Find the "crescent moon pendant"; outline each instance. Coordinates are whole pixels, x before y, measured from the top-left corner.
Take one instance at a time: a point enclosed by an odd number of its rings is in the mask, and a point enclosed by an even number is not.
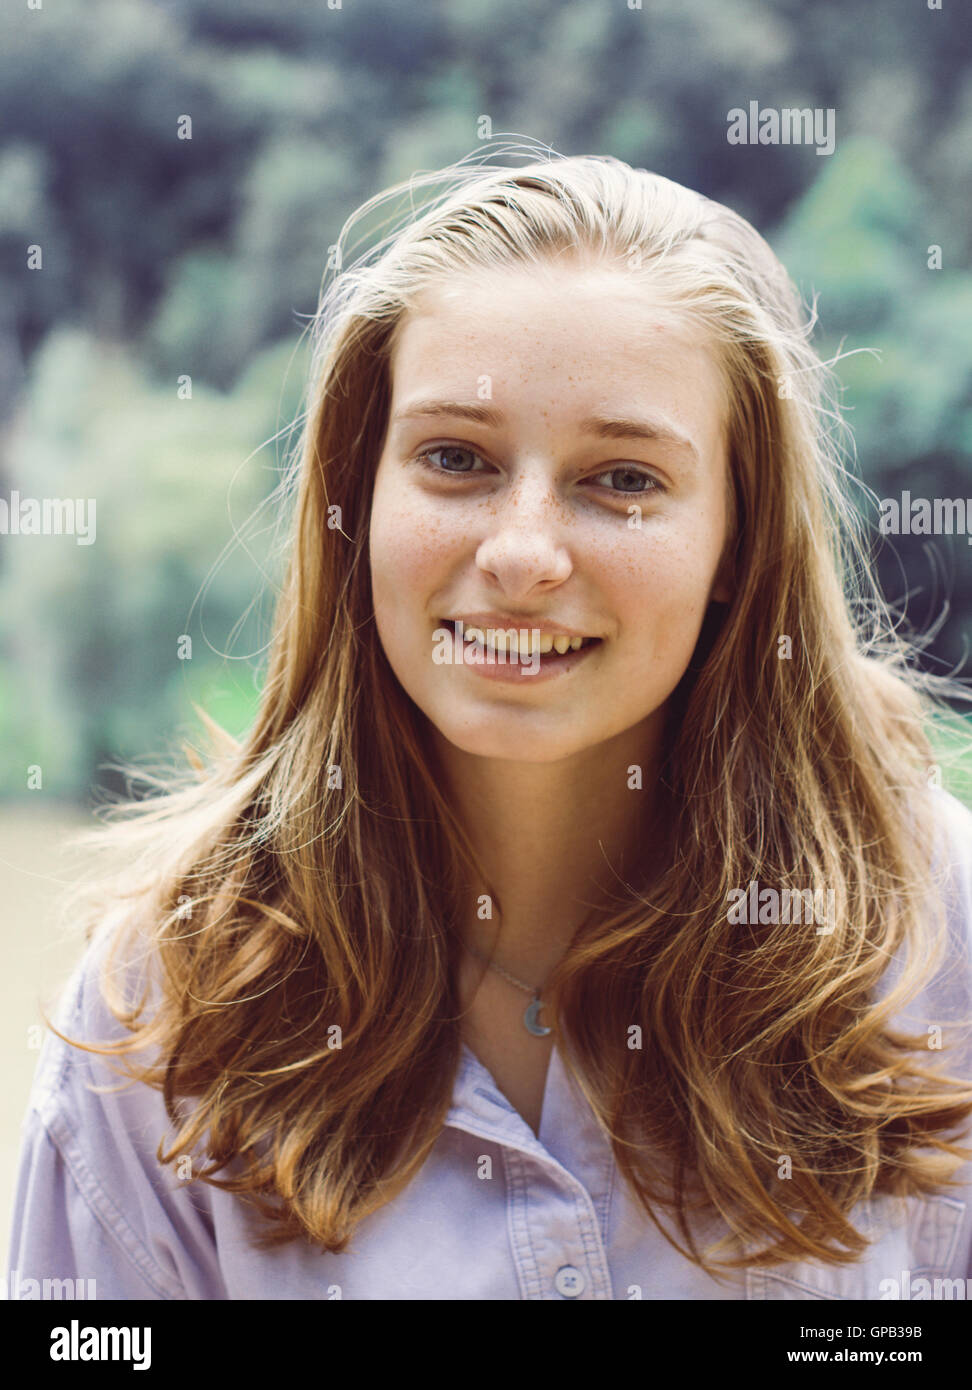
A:
[[[541,1037],[549,1034],[552,1030],[538,1023],[538,1016],[542,1006],[541,1001],[537,997],[528,1006],[524,1015],[524,1024],[528,1032],[534,1036]]]

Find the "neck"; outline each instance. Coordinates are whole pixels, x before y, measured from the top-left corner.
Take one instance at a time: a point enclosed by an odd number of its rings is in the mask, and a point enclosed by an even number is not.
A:
[[[562,957],[581,923],[643,870],[653,846],[652,826],[661,724],[654,716],[613,739],[555,763],[517,762],[475,756],[434,735],[452,804],[478,855],[489,882],[470,883],[465,940],[529,983],[542,982]],[[492,899],[492,919],[478,916],[478,900],[484,893]],[[629,788],[629,766],[642,768],[642,789]]]

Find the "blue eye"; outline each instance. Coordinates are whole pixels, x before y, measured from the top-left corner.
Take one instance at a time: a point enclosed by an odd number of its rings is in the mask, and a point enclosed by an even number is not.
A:
[[[418,461],[433,472],[441,474],[453,474],[459,476],[473,471],[469,468],[454,469],[446,467],[440,467],[430,462],[432,456],[437,454],[448,455],[464,455],[470,459],[478,459],[482,462],[481,456],[470,449],[460,446],[436,446],[423,452],[417,456]]]
[[[482,471],[472,468],[472,461],[485,462],[477,452],[464,446],[442,445],[427,449],[415,456],[419,464],[438,476],[465,477],[482,475]],[[645,485],[639,487],[608,487],[619,496],[635,497],[667,492],[667,488],[646,470],[625,464],[616,466],[592,477],[589,481],[596,482],[598,478],[608,478],[627,477],[628,481],[641,482]],[[469,460],[468,466],[453,467],[443,466],[432,461],[435,454]]]
[[[651,474],[643,470],[626,465],[620,465],[594,476],[594,479],[608,477],[614,478],[619,475],[627,475],[628,479],[641,480],[645,483],[645,488],[611,488],[621,495],[636,496],[665,491],[664,486]]]

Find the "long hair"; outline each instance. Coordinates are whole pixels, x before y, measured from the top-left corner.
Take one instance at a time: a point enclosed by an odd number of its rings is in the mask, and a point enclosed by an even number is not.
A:
[[[858,1259],[867,1243],[847,1218],[869,1195],[934,1193],[970,1155],[955,1138],[972,1111],[972,1086],[932,1067],[926,1039],[894,1031],[894,1013],[920,989],[942,954],[946,922],[935,866],[928,721],[944,712],[944,681],[921,674],[880,594],[842,453],[834,373],[808,343],[816,321],[765,240],[735,212],[662,176],[604,157],[564,157],[530,150],[527,164],[489,162],[495,151],[399,184],[368,202],[344,225],[312,325],[314,347],[300,442],[278,500],[288,508],[290,542],[257,716],[242,741],[224,737],[195,765],[113,812],[85,841],[123,852],[128,867],[94,883],[83,919],[89,940],[113,905],[124,904],[100,985],[125,1034],[119,1042],[69,1041],[118,1058],[125,1074],[161,1090],[174,1136],[157,1149],[162,1164],[194,1151],[196,1177],[256,1203],[261,1248],[303,1236],[328,1251],[345,1250],[357,1224],[400,1192],[424,1164],[445,1120],[461,1050],[460,933],[469,870],[489,882],[443,790],[425,720],[397,683],[377,635],[371,603],[368,543],[371,492],[386,430],[394,333],[423,287],[478,267],[529,266],[554,256],[607,263],[707,334],[727,387],[733,599],[711,610],[695,655],[672,700],[657,788],[659,855],[581,928],[546,991],[564,1061],[609,1136],[620,1174],[673,1246],[708,1271],[808,1257],[842,1264]],[[754,884],[831,893],[832,926],[742,919],[728,909],[733,894]],[[702,1208],[726,1219],[731,1237],[700,1251],[688,1212]],[[118,952],[149,965],[139,997],[122,992],[112,971]],[[346,266],[357,232],[370,225],[372,245]],[[782,1154],[793,1163],[789,1182],[777,1178]],[[681,1242],[659,1219],[673,1213]]]

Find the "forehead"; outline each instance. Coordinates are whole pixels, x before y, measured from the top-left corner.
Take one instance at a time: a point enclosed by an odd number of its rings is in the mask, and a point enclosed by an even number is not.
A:
[[[684,312],[665,304],[644,276],[622,267],[580,264],[570,261],[457,273],[424,288],[397,327],[391,360],[394,407],[419,396],[483,397],[483,382],[488,382],[489,397],[509,413],[553,415],[566,422],[594,407],[616,408],[658,405],[693,434],[703,449],[715,448],[722,439],[726,404],[722,368],[716,349]]]

